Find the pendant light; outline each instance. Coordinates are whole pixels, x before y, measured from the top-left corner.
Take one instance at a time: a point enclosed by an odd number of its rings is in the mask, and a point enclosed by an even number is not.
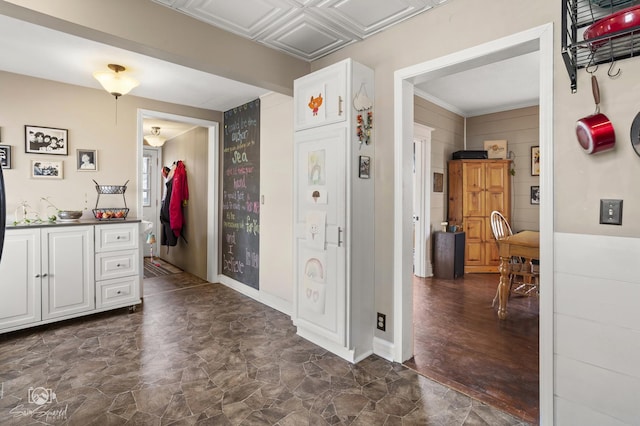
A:
[[[151,135],[149,135],[144,138],[147,142],[150,145],[154,147],[162,147],[166,140],[164,137],[160,136],[160,127],[154,126],[151,129]]]
[[[139,82],[129,76],[122,74],[126,69],[125,67],[117,64],[108,64],[108,68],[113,72],[107,71],[102,72],[98,71],[93,73],[93,76],[99,81],[103,88],[117,99],[117,98],[130,92],[134,88],[138,86]]]

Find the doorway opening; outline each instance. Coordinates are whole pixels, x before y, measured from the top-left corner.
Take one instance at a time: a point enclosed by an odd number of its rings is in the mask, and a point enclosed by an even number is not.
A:
[[[541,166],[540,179],[540,189],[542,196],[540,206],[540,280],[541,284],[539,324],[540,330],[539,384],[540,394],[540,424],[553,423],[553,168],[552,129],[553,115],[552,92],[553,70],[553,27],[551,23],[542,26],[427,62],[396,71],[394,79],[395,147],[396,166],[395,170],[394,273],[394,361],[401,362],[413,357],[413,300],[412,241],[413,181],[407,178],[412,162],[414,84],[439,75],[461,71],[534,51],[540,51],[540,63],[539,106],[540,112],[540,150],[545,159]]]
[[[188,124],[205,128],[207,136],[207,163],[206,226],[206,278],[210,283],[218,281],[218,200],[219,152],[219,123],[212,121],[148,110],[138,109],[138,180],[139,184],[137,202],[137,210],[143,213],[145,201],[144,197],[145,193],[143,186],[144,181],[143,177],[145,156],[145,152],[149,149],[143,145],[145,120],[163,120]],[[160,236],[159,215],[148,221],[153,223],[153,228],[156,236]],[[147,246],[146,241],[141,241],[141,247]],[[159,153],[159,165],[161,165],[162,154]],[[190,186],[197,185],[197,182],[189,182]],[[156,167],[157,173],[159,173],[160,167]]]

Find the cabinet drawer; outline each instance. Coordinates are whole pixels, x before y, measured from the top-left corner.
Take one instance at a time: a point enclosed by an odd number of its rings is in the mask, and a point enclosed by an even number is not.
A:
[[[137,222],[132,224],[112,225],[99,225],[95,227],[96,251],[99,252],[119,250],[134,249],[138,248],[138,226]]]
[[[101,280],[129,276],[134,275],[138,275],[139,267],[138,250],[128,250],[124,251],[99,253],[96,254],[96,280]]]
[[[120,278],[96,282],[96,308],[101,308],[116,305],[139,302],[139,292],[140,280],[139,276],[134,276],[130,277]]]

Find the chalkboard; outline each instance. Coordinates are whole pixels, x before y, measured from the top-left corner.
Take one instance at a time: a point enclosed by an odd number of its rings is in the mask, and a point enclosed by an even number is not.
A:
[[[259,270],[260,190],[260,99],[245,104],[224,112],[223,175],[222,273],[255,289],[259,289]]]

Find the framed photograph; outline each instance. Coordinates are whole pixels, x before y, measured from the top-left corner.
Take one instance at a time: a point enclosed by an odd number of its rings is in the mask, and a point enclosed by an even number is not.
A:
[[[11,146],[7,145],[0,145],[0,165],[1,165],[3,169],[11,169]]]
[[[97,171],[97,150],[80,149],[76,149],[77,162],[77,171]]]
[[[531,186],[530,189],[530,203],[535,205],[536,204],[540,204],[540,193],[539,186]]]
[[[68,131],[65,129],[42,127],[37,126],[25,125],[25,152],[30,153],[54,155],[68,155]]]
[[[366,179],[370,178],[370,157],[368,156],[359,156],[359,178]]]
[[[59,179],[63,179],[63,162],[59,161],[43,160],[45,161],[37,160],[31,160],[31,177],[34,178]]]
[[[433,191],[436,192],[443,192],[443,173],[434,172],[433,177],[434,177],[433,184]]]
[[[540,155],[539,146],[532,146],[531,149],[531,175],[534,176],[539,176],[540,172]]]
[[[507,140],[485,140],[484,143],[484,150],[487,151],[488,157],[490,159],[507,159]]]

